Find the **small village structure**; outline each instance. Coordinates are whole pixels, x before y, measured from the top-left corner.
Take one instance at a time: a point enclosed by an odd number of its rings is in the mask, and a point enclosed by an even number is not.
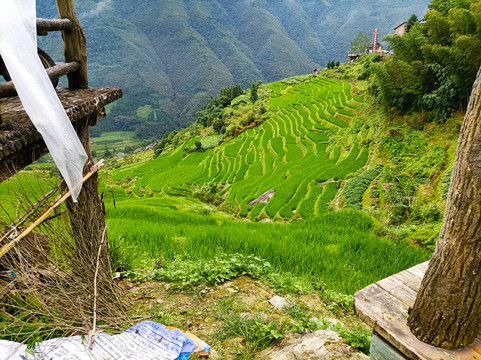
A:
[[[407,22],[403,22],[403,23],[394,28],[395,32],[395,34],[400,35],[398,36],[403,36],[406,30],[406,28]]]
[[[378,29],[376,28],[373,33],[371,38],[371,42],[368,45],[365,51],[366,52],[358,53],[354,53],[348,52],[347,57],[348,55],[348,62],[351,63],[355,61],[365,54],[378,54],[382,56],[392,55],[394,53],[389,49],[384,49],[384,51],[380,42],[379,43],[380,35]]]
[[[370,43],[367,48],[367,53],[370,54],[377,53],[382,55],[382,47],[378,40],[379,40],[379,32],[377,28],[373,31],[372,40]]]

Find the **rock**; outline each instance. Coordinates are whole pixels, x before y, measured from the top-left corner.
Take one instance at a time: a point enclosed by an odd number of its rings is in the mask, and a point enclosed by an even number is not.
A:
[[[151,149],[156,145],[155,141],[154,143],[152,143],[146,146],[145,149],[146,151]]]
[[[252,207],[259,203],[266,203],[266,205],[273,196],[274,196],[275,192],[274,190],[269,190],[256,199],[250,202],[249,202],[248,206],[251,207]]]
[[[329,360],[333,359],[340,360],[344,360],[348,359],[359,360],[370,359],[365,354],[359,353],[356,349],[349,346],[346,340],[341,338],[337,333],[331,330],[321,330],[310,333],[296,334],[289,335],[277,345],[265,350],[257,355],[256,359],[271,360],[299,360],[303,359],[316,360]]]
[[[268,319],[268,315],[264,313],[240,313],[239,316],[242,319],[248,319],[259,318],[265,321],[269,320]]]
[[[282,309],[285,307],[289,306],[289,302],[284,298],[280,297],[281,296],[276,295],[268,301],[269,303],[278,309]]]
[[[141,148],[136,148],[138,149],[135,149],[134,153],[139,153],[143,151]]]
[[[115,154],[115,157],[119,158],[125,156],[125,153],[121,152],[117,152],[119,153]]]

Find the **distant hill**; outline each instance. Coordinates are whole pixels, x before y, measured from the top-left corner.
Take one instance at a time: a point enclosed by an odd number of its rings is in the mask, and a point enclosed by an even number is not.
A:
[[[323,66],[329,60],[344,61],[350,43],[360,31],[370,34],[377,27],[382,35],[392,32],[394,27],[414,13],[421,17],[427,9],[428,0],[402,1],[373,0],[323,1],[301,0],[142,0],[84,0],[75,2],[77,13],[87,35],[89,60],[90,85],[122,86],[125,97],[109,110],[110,114],[99,126],[105,130],[136,130],[144,123],[144,133],[154,136],[186,124],[194,119],[196,113],[211,95],[217,96],[220,89],[230,84],[239,83],[245,88],[254,80],[270,82],[290,76],[309,73],[317,66]],[[62,51],[53,34],[40,42],[55,58],[61,59]],[[43,1],[37,3],[39,17],[56,17],[55,2]]]

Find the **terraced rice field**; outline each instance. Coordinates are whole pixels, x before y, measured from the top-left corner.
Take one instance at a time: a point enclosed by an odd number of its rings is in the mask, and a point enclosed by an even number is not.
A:
[[[330,152],[326,151],[330,138],[338,129],[349,127],[356,117],[357,102],[353,100],[349,83],[319,77],[293,86],[278,82],[267,85],[273,90],[270,99],[270,110],[268,119],[260,126],[246,131],[230,141],[203,153],[195,152],[185,156],[184,148],[192,147],[197,139],[193,139],[174,151],[142,165],[124,169],[114,176],[119,180],[128,175],[138,177],[134,191],[138,196],[143,196],[143,189],[148,186],[156,193],[182,195],[190,191],[190,186],[211,181],[225,185],[225,196],[227,201],[240,206],[240,215],[255,218],[266,215],[272,218],[291,218],[295,216],[310,218],[325,212],[338,190],[335,182],[319,185],[328,180],[341,180],[363,167],[368,160],[369,149],[356,144],[347,148],[339,146]],[[247,204],[269,190],[274,190],[276,195],[267,203],[249,207]]]

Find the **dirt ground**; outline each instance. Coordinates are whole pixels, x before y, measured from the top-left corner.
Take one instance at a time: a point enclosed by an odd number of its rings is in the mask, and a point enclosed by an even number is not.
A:
[[[361,321],[350,311],[335,311],[335,315],[327,309],[320,296],[316,293],[300,295],[288,294],[283,296],[288,302],[288,308],[278,309],[267,301],[276,295],[264,282],[243,276],[214,287],[202,286],[186,289],[175,289],[173,284],[153,281],[135,283],[127,279],[120,280],[119,284],[124,288],[133,305],[137,315],[146,316],[151,320],[186,331],[193,333],[212,347],[210,359],[253,359],[256,353],[267,347],[279,342],[281,338],[267,343],[260,339],[260,346],[251,346],[256,340],[248,339],[250,331],[258,331],[261,337],[265,335],[266,326],[274,337],[281,333],[286,336],[294,328],[298,329],[302,322],[296,314],[301,314],[304,319],[308,318],[314,320],[321,319],[325,323],[335,326],[342,326],[349,329],[363,326]],[[255,326],[251,329],[245,329],[245,335],[242,331],[242,326]],[[236,329],[240,332],[236,336]]]

